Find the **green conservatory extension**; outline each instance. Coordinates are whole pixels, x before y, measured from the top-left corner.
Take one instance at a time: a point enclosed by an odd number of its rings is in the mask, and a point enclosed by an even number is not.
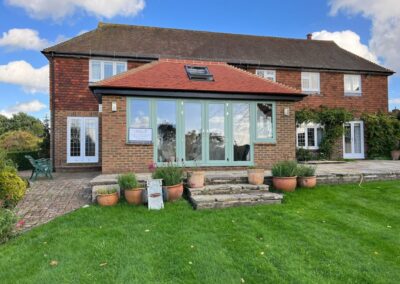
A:
[[[276,143],[276,103],[269,101],[241,101],[177,99],[128,97],[126,105],[127,117],[126,144],[149,144],[153,145],[154,162],[159,165],[169,162],[177,162],[186,166],[250,166],[254,164],[254,143]]]

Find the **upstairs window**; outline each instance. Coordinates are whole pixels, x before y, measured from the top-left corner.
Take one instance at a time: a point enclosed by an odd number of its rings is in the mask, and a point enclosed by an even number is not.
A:
[[[185,65],[185,68],[188,76],[190,80],[203,81],[214,81],[213,75],[211,74],[206,66],[199,66]]]
[[[302,72],[301,75],[301,77],[302,91],[308,93],[320,93],[320,74],[316,72]]]
[[[95,60],[90,60],[89,75],[89,82],[96,82],[110,77],[123,72],[127,71],[127,62],[121,61],[115,61]]]
[[[276,71],[274,70],[263,70],[257,69],[256,71],[256,75],[266,79],[271,80],[271,81],[276,82]]]
[[[345,96],[361,96],[362,89],[361,88],[361,76],[359,75],[349,75],[345,74],[344,77],[344,92]]]

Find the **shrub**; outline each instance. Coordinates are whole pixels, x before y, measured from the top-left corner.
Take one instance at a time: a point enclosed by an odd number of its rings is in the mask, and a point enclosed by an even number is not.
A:
[[[31,151],[38,150],[40,146],[41,139],[35,136],[31,133],[26,131],[11,131],[7,132],[0,136],[0,147],[7,151],[15,152],[22,151]]]
[[[293,177],[297,175],[297,162],[295,161],[282,161],[273,165],[272,170],[272,176],[275,177]]]
[[[17,221],[17,218],[15,214],[10,210],[0,208],[0,243],[7,241],[10,237],[12,233],[12,231]]]
[[[399,147],[400,133],[400,121],[393,116],[383,113],[378,114],[364,114],[362,118],[365,124],[365,135],[367,143],[367,152],[369,158],[390,157],[390,151],[395,149]]]
[[[302,177],[310,177],[315,176],[316,168],[315,166],[301,165],[299,165],[297,169],[297,176]]]
[[[29,170],[33,168],[28,159],[25,158],[25,154],[33,157],[33,159],[38,159],[39,155],[38,151],[22,151],[20,152],[8,152],[7,154],[7,158],[12,161],[15,166],[18,170]]]
[[[315,156],[317,155],[312,152],[313,151],[306,149],[300,148],[296,150],[296,159],[299,161],[309,161],[314,159],[314,155]]]
[[[25,194],[27,185],[17,174],[14,170],[5,169],[0,172],[0,199],[4,200],[7,207],[15,206],[19,200],[21,200]]]
[[[118,191],[116,187],[111,187],[113,188],[104,188],[97,190],[97,194],[100,195],[112,194]]]
[[[126,174],[118,176],[118,183],[121,189],[124,190],[134,189],[139,187],[139,183],[138,183],[136,175],[133,173],[130,173]]]
[[[166,166],[155,168],[157,169],[153,172],[152,177],[155,179],[162,179],[163,181],[163,185],[166,186],[170,186],[178,184],[182,182],[183,173],[183,169],[177,166],[171,164]]]
[[[15,171],[16,171],[14,163],[7,157],[7,153],[4,150],[0,149],[0,172],[4,170]]]

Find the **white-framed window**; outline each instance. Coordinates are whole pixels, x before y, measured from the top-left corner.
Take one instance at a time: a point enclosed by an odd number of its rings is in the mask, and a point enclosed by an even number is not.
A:
[[[255,74],[263,78],[276,82],[276,71],[274,70],[269,70],[257,69]]]
[[[67,117],[67,163],[97,163],[99,159],[98,158],[98,117]]]
[[[296,144],[297,148],[312,149],[318,149],[322,139],[323,133],[323,129],[320,124],[310,123],[306,124],[303,124],[299,125],[296,129]]]
[[[344,95],[347,96],[361,96],[362,91],[361,80],[361,75],[355,75],[345,74],[344,77]]]
[[[127,62],[125,61],[119,61],[101,60],[97,60],[91,59],[89,62],[89,82],[96,82],[107,78],[123,72],[127,71]]]
[[[302,72],[301,75],[301,80],[302,90],[303,92],[312,93],[320,93],[320,73],[316,72]]]

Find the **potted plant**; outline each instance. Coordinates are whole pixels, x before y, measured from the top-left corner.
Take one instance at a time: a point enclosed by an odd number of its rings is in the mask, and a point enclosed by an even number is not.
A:
[[[113,187],[111,188],[107,188],[99,189],[97,192],[97,201],[100,206],[112,206],[117,204],[118,202],[118,192],[117,188]]]
[[[297,162],[293,161],[283,161],[276,163],[272,168],[273,184],[274,188],[278,189],[278,190],[290,192],[295,190],[297,183]]]
[[[143,189],[145,188],[138,183],[136,175],[133,173],[127,173],[129,174],[124,174],[119,176],[118,179],[118,183],[120,187],[120,189],[124,191],[125,198],[129,204],[141,205],[142,201],[142,197]]]
[[[256,167],[252,166],[247,169],[248,181],[250,184],[255,185],[260,185],[264,183],[264,169],[259,167]]]
[[[298,185],[299,187],[312,188],[316,186],[317,181],[315,173],[317,169],[313,166],[304,165],[300,165],[298,168],[297,173],[298,179],[297,177]]]
[[[152,175],[154,179],[163,179],[163,188],[167,193],[167,201],[174,201],[178,199],[182,196],[183,192],[183,186],[182,181],[183,173],[183,169],[171,163],[165,166],[156,168]]]

